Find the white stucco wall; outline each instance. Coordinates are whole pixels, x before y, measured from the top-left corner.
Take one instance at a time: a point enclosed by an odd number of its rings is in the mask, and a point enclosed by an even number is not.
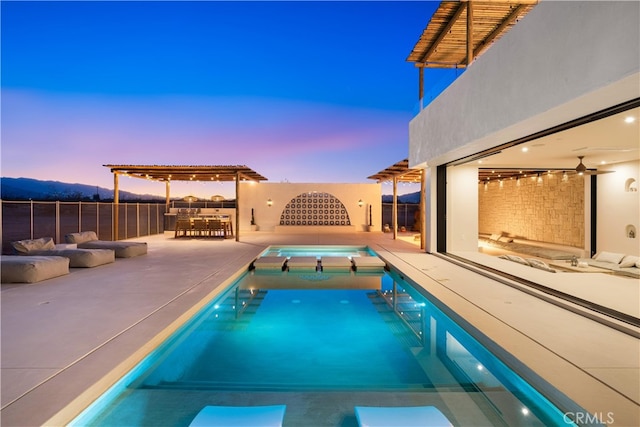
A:
[[[261,231],[274,231],[280,222],[280,216],[287,203],[295,197],[303,193],[318,192],[330,193],[341,201],[347,210],[352,225],[356,231],[365,231],[368,218],[368,208],[370,204],[372,208],[373,231],[381,231],[382,209],[381,201],[382,197],[381,184],[307,183],[267,183],[241,182],[239,202],[240,210],[240,229],[245,232],[250,230],[251,211],[253,207],[255,221]],[[272,200],[272,204],[269,208],[267,202],[268,198]],[[363,203],[362,208],[357,204],[361,199]],[[317,226],[315,230],[322,230],[322,226]]]
[[[447,246],[448,251],[477,251],[478,245],[478,194],[477,190],[478,174],[478,168],[474,165],[465,165],[449,168],[447,176]]]
[[[640,38],[640,1],[542,1],[508,33],[472,64],[470,68],[424,110],[410,122],[410,139],[409,160],[410,166],[442,164],[568,121],[640,96],[640,50],[638,46]]]
[[[640,192],[632,190],[637,189],[640,182],[640,161],[612,165],[605,169],[616,171],[612,173],[598,175],[597,192],[597,222],[604,225],[598,228],[596,237],[598,250],[640,256],[640,239],[637,232],[640,228]],[[635,238],[630,238],[626,231],[629,224],[636,229]],[[627,182],[635,182],[635,187],[628,191]]]

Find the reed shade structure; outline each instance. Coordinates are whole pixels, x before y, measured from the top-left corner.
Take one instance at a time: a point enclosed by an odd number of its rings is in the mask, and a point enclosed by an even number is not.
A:
[[[419,67],[420,77],[419,99],[424,98],[423,68],[466,68],[494,42],[500,38],[507,32],[520,20],[533,9],[539,0],[524,0],[516,1],[494,0],[481,1],[470,0],[466,1],[442,1],[432,16],[428,24],[406,60]]]
[[[266,181],[265,177],[245,165],[193,165],[189,166],[179,165],[114,165],[110,164],[102,166],[109,168],[114,175],[114,203],[117,207],[119,200],[119,175],[155,181],[164,182],[166,190],[166,211],[169,212],[170,200],[170,181],[198,181],[221,182],[236,182],[236,204],[235,233],[236,241],[239,241],[239,182],[244,181]],[[114,215],[114,240],[118,240],[118,215]]]
[[[426,189],[426,169],[413,169],[409,168],[409,163],[408,159],[404,159],[375,174],[368,177],[368,179],[376,180],[377,182],[392,181],[393,185],[393,206],[392,211],[393,233],[393,238],[397,239],[398,220],[397,219],[397,186],[398,182],[412,183],[416,183],[420,182],[421,186],[420,197],[420,235],[421,249],[425,249],[426,245],[425,229],[426,221],[425,199]]]

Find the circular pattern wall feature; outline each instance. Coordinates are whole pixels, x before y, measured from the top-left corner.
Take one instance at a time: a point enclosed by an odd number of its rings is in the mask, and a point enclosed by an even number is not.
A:
[[[303,193],[295,197],[286,205],[281,214],[280,221],[280,225],[331,226],[346,226],[351,225],[348,213],[343,203],[332,194],[323,192],[311,192],[307,193]]]

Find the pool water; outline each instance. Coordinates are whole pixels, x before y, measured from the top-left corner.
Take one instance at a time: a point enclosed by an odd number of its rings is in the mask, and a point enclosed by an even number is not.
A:
[[[385,406],[385,399],[407,399],[407,406],[434,405],[455,425],[541,426],[568,425],[562,412],[491,354],[395,272],[367,273],[327,273],[299,274],[298,286],[283,288],[276,283],[279,276],[285,284],[296,278],[296,272],[267,273],[255,272],[246,273],[222,295],[212,302],[74,421],[72,425],[120,426],[153,425],[186,426],[203,406],[214,404],[256,405],[262,403],[287,404],[286,426],[289,412],[310,411],[304,398],[331,400],[340,395],[340,405],[315,403],[334,417],[316,413],[316,418],[305,416],[305,426],[341,425],[356,405]]]

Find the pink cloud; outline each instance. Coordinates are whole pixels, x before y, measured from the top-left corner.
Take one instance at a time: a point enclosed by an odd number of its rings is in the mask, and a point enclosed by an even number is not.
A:
[[[85,183],[111,187],[113,178],[104,164],[246,164],[276,182],[286,179],[292,182],[308,181],[309,176],[331,182],[336,175],[343,182],[366,182],[366,176],[377,172],[381,154],[385,156],[384,167],[404,158],[408,150],[408,118],[406,113],[363,109],[286,100],[244,98],[149,97],[144,99],[119,97],[67,95],[3,90],[2,143],[2,176],[17,176]],[[164,187],[154,191],[164,195]]]

